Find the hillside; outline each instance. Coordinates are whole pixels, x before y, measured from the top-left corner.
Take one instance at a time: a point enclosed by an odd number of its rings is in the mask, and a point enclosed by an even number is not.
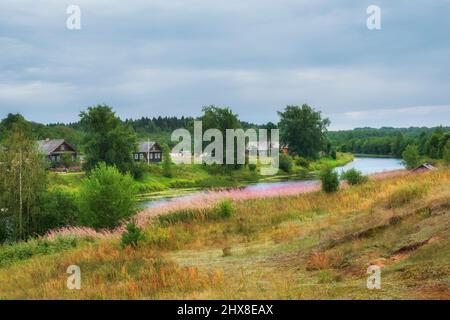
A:
[[[232,208],[222,205],[212,208],[207,206],[173,213],[160,218],[156,217],[145,228],[146,239],[135,249],[130,247],[122,248],[119,239],[113,236],[100,239],[41,240],[0,249],[0,298],[91,299],[246,299],[418,299],[450,299],[450,169],[433,172],[392,177],[373,178],[363,186],[347,187],[331,195],[316,191],[295,196],[235,201]],[[370,264],[381,266],[381,290],[366,289],[367,268]],[[81,290],[66,289],[67,267],[74,264],[81,268]]]

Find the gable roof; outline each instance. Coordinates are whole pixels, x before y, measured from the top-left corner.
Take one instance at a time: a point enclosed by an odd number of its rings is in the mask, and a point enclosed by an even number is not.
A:
[[[428,163],[424,163],[417,167],[412,170],[413,171],[421,169],[424,169],[433,170],[438,169],[432,165]]]
[[[138,146],[137,152],[141,153],[145,153],[152,149],[154,146],[160,149],[159,145],[155,142],[151,141],[147,141],[143,142],[140,142]]]
[[[69,146],[74,150],[75,150],[75,148],[64,140],[65,139],[49,139],[45,140],[39,140],[37,141],[38,147],[39,152],[48,155],[58,148],[58,147],[64,143],[65,143]]]

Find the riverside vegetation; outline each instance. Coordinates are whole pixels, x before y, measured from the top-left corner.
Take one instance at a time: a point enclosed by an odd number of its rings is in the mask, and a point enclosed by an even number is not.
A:
[[[333,193],[324,193],[318,190],[296,195],[227,201],[223,200],[212,206],[192,208],[153,217],[133,240],[136,245],[123,246],[120,237],[110,236],[101,238],[57,237],[51,240],[45,238],[0,248],[0,298],[113,299],[295,299],[344,299],[449,299],[450,245],[450,169],[441,169],[433,172],[371,178],[365,183],[343,188]],[[66,268],[73,263],[81,268],[82,290],[68,290],[65,285],[67,277]],[[366,289],[367,267],[373,264],[380,266],[382,279],[380,291]]]

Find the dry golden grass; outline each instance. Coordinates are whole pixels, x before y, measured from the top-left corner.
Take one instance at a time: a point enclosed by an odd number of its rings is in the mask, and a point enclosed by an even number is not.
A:
[[[0,268],[0,298],[53,299],[302,299],[337,299],[372,298],[376,299],[409,298],[448,299],[450,270],[450,169],[435,172],[384,178],[370,181],[363,185],[346,188],[330,195],[319,192],[285,198],[263,199],[237,202],[234,215],[226,219],[194,219],[161,225],[155,222],[145,228],[146,240],[136,249],[129,248],[121,249],[119,239],[107,239],[92,243],[84,243],[74,249],[47,256],[38,256]],[[373,263],[382,267],[382,289],[373,291],[366,288],[367,267]],[[67,290],[66,285],[66,267],[73,264],[81,266],[82,290]]]

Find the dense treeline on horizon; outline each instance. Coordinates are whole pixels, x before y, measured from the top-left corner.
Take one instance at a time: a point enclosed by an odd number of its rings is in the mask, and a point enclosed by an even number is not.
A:
[[[348,130],[330,131],[326,133],[328,144],[327,149],[334,149],[338,151],[359,154],[379,155],[401,157],[406,147],[412,144],[417,145],[420,154],[436,158],[442,158],[442,150],[448,139],[450,127],[420,127],[398,128],[391,127],[373,128],[367,127]],[[124,119],[124,123],[131,125],[140,139],[149,139],[172,146],[175,144],[170,140],[171,133],[177,128],[190,128],[196,118],[188,116],[172,117],[142,117],[138,119]],[[33,122],[27,122],[36,139],[51,139],[62,138],[78,146],[82,152],[84,148],[83,141],[85,134],[80,122],[44,124]],[[0,138],[5,130],[21,116],[20,114],[10,114],[0,122]],[[278,126],[271,122],[261,125],[239,120],[242,129],[255,128],[275,128]]]
[[[383,127],[378,129],[372,128],[356,128],[352,130],[334,131],[328,132],[328,138],[330,142],[338,151],[347,152],[358,154],[382,155],[400,157],[408,145],[417,145],[420,155],[426,155],[435,159],[442,158],[442,151],[450,136],[450,127],[444,127],[443,126],[430,128],[426,127],[415,127],[403,128]]]

